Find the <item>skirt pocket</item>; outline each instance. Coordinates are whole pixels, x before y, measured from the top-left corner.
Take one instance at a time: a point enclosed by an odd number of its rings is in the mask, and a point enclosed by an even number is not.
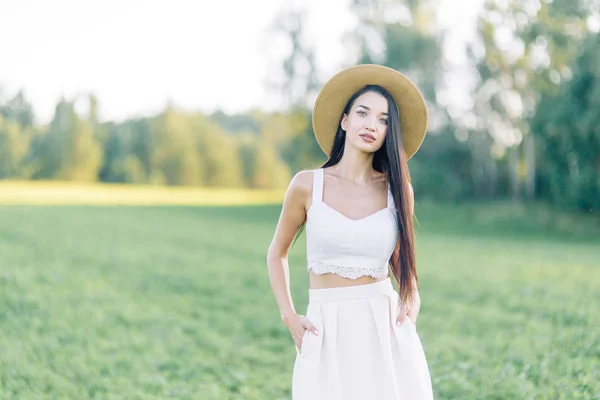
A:
[[[399,326],[396,325],[396,321],[400,307],[400,297],[398,293],[394,290],[391,298],[391,302],[390,306],[392,311],[391,314],[391,322],[395,333],[399,329],[403,328],[407,326],[414,331],[416,331],[416,326],[411,319],[406,315],[401,325]]]
[[[300,356],[305,356],[308,349],[309,344],[311,336],[315,336],[307,329],[304,333],[301,343],[301,347],[299,351]]]
[[[318,348],[321,341],[324,330],[322,318],[320,310],[320,305],[313,304],[309,304],[306,315],[307,318],[318,331],[318,335],[315,335],[314,333],[307,329],[304,333],[301,344],[301,347],[299,351],[299,355],[304,358],[305,357],[312,353],[315,348]]]

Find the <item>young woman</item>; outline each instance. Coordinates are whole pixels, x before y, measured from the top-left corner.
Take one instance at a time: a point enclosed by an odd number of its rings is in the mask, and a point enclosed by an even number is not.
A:
[[[317,142],[329,158],[321,168],[296,173],[286,193],[279,221],[267,255],[269,279],[283,320],[298,350],[292,380],[292,400],[417,400],[433,398],[430,376],[426,358],[415,326],[420,306],[416,268],[413,226],[413,194],[407,162],[422,144],[427,128],[427,109],[421,93],[403,74],[387,67],[362,64],[343,70],[328,81],[319,93],[313,109],[313,127]],[[304,224],[306,228],[307,254],[310,287],[308,308],[305,316],[297,313],[291,298],[287,255],[292,242]],[[395,291],[389,276],[390,271],[399,288]]]

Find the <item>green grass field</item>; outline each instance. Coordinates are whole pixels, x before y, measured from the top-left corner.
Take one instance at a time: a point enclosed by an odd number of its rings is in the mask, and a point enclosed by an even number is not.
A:
[[[0,399],[290,399],[290,385],[295,349],[286,329],[280,321],[266,273],[265,255],[280,209],[275,205],[237,207],[185,206],[118,207],[114,206],[0,206]],[[436,399],[600,399],[600,224],[590,216],[577,219],[532,208],[509,205],[467,205],[459,207],[417,203],[420,224],[417,231],[422,307],[417,326],[429,361]],[[298,310],[305,310],[308,289],[303,235],[291,252],[293,296]]]

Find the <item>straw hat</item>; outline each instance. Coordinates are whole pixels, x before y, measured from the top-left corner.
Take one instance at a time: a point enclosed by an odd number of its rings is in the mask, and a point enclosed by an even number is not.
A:
[[[344,107],[351,96],[366,85],[378,85],[386,89],[395,100],[399,110],[402,142],[404,148],[409,159],[415,154],[422,143],[426,134],[428,119],[428,113],[424,98],[414,83],[401,73],[395,70],[384,66],[371,64],[360,64],[345,69],[335,75],[323,86],[316,99],[313,109],[313,116],[312,123],[317,142],[326,155],[329,157]]]

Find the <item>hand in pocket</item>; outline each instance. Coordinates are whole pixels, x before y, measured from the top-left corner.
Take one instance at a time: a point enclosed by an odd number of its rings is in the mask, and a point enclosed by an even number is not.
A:
[[[294,314],[288,319],[284,321],[288,329],[297,348],[301,353],[301,348],[304,335],[307,330],[311,332],[312,334],[319,335],[319,333],[315,326],[311,323],[307,317],[303,315]]]

